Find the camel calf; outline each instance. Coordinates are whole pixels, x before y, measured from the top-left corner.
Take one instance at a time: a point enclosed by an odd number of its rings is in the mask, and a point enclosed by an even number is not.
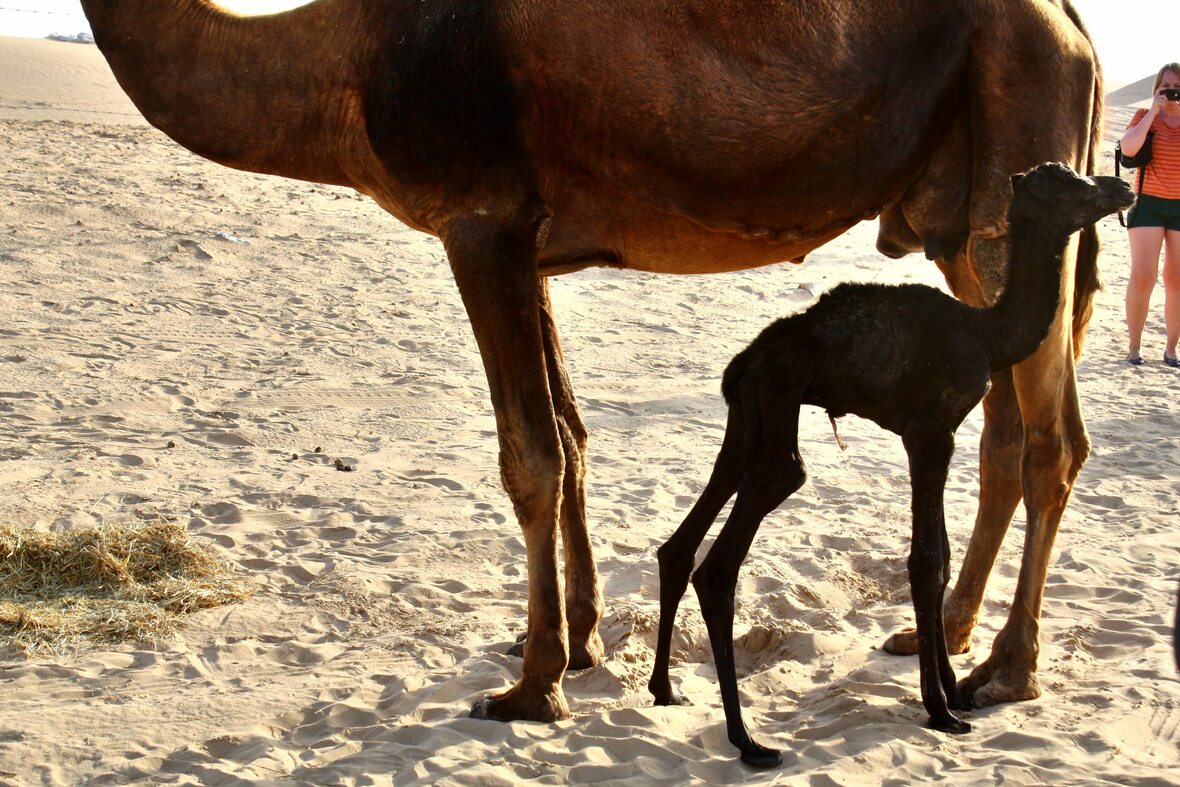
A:
[[[1079,176],[1063,164],[1044,164],[1012,179],[1013,197],[1008,214],[1012,238],[1006,287],[994,306],[984,309],[970,307],[929,286],[911,285],[839,284],[806,311],[773,323],[727,366],[721,387],[729,408],[727,430],[712,474],[700,498],[675,533],[659,550],[661,605],[656,662],[649,686],[657,704],[681,704],[668,676],[669,649],[676,608],[686,589],[697,547],[725,503],[736,493],[738,498],[719,536],[692,578],[709,633],[731,742],[740,749],[743,762],[767,768],[782,762],[778,752],[753,742],[742,721],[733,656],[734,597],[739,567],[763,518],[803,484],[806,474],[798,449],[798,416],[803,403],[825,408],[833,419],[852,412],[900,435],[909,459],[912,493],[912,543],[908,567],[918,635],[922,700],[934,729],[957,734],[971,730],[949,710],[970,708],[970,696],[957,692],[943,630],[942,601],[948,579],[950,554],[943,516],[943,493],[957,428],[988,390],[990,376],[1029,357],[1046,337],[1056,314],[1060,295],[1063,252],[1072,233],[1133,202],[1134,194],[1120,178]]]

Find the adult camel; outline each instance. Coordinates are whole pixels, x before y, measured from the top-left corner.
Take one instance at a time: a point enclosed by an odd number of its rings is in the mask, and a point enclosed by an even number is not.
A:
[[[676,274],[723,272],[795,260],[865,219],[882,216],[878,248],[892,256],[923,250],[937,261],[957,296],[974,305],[991,301],[1003,282],[1009,175],[1050,159],[1092,170],[1102,82],[1093,50],[1069,0],[798,0],[782,3],[740,0],[321,0],[281,14],[243,18],[203,0],[81,0],[98,44],[123,88],[150,122],[192,152],[234,168],[356,188],[404,223],[442,239],[485,366],[498,430],[502,479],[525,535],[529,582],[528,623],[521,678],[514,688],[476,704],[475,716],[552,721],[569,715],[561,684],[564,670],[595,665],[604,654],[596,628],[604,608],[586,524],[584,496],[586,432],[567,376],[545,277],[596,265]],[[1073,364],[1096,287],[1096,235],[1090,227],[1066,261],[1061,312],[1041,350],[1011,373],[998,374],[985,404],[979,515],[963,569],[944,607],[950,652],[967,650],[988,574],[1021,495],[1028,509],[1027,535],[1016,600],[989,658],[959,685],[979,705],[1036,697],[1039,614],[1050,549],[1069,494],[1089,446],[1077,399]],[[913,635],[900,634],[890,647],[912,651]],[[558,532],[564,548],[564,596],[558,572]]]

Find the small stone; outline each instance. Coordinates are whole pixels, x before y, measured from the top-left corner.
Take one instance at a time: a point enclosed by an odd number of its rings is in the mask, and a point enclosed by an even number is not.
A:
[[[299,457],[297,453],[293,453],[291,456],[292,460],[297,460]]]
[[[321,453],[322,451],[322,447],[318,446],[314,448],[314,453]]]
[[[343,469],[344,472],[352,472],[354,468],[353,467],[352,465],[344,465],[342,469]]]
[[[169,440],[167,444],[168,449],[169,448],[175,448],[176,444],[174,440]]]
[[[336,459],[334,462],[336,468],[339,469],[343,468],[344,464],[341,459]]]

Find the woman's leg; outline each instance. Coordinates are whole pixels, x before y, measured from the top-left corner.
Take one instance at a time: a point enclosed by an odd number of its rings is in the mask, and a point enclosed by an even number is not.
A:
[[[1165,292],[1165,319],[1167,336],[1166,355],[1171,358],[1176,358],[1177,343],[1180,338],[1180,230],[1166,230],[1163,277]]]
[[[1152,292],[1158,274],[1160,250],[1164,239],[1165,231],[1163,227],[1144,226],[1131,228],[1128,232],[1131,255],[1131,268],[1126,297],[1126,318],[1128,333],[1128,360],[1134,359],[1140,356],[1141,339],[1148,312]]]

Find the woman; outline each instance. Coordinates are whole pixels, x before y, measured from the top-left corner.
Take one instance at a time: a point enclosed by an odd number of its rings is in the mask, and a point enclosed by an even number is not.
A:
[[[1137,110],[1120,142],[1121,150],[1128,156],[1136,154],[1143,145],[1149,131],[1153,134],[1151,161],[1143,173],[1141,194],[1127,221],[1131,255],[1131,269],[1126,298],[1126,316],[1129,338],[1127,362],[1141,366],[1140,342],[1149,307],[1150,299],[1158,274],[1160,250],[1164,247],[1165,320],[1167,339],[1163,360],[1169,367],[1180,368],[1176,353],[1180,330],[1180,92],[1180,63],[1169,63],[1160,69],[1155,80],[1151,108]]]

